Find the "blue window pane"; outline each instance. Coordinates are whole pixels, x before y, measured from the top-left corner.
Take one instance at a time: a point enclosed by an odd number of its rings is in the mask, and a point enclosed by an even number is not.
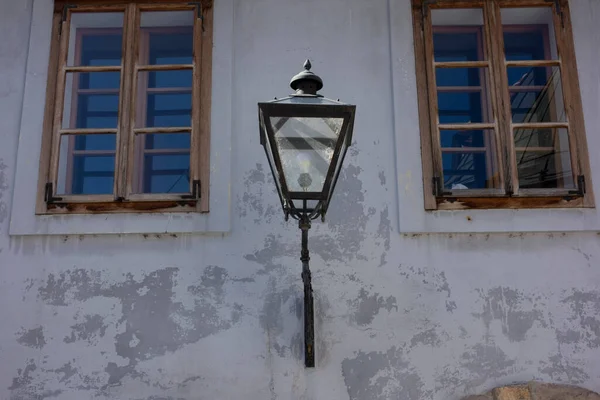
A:
[[[79,89],[119,89],[120,83],[120,72],[92,72],[88,73],[80,73]]]
[[[73,173],[71,194],[109,194],[113,193],[113,188],[115,164],[115,156],[78,155],[73,156]]]
[[[466,33],[434,33],[433,37],[434,47],[434,59],[439,62],[456,61],[474,61],[482,59],[482,55],[480,39],[481,35],[479,30]]]
[[[72,193],[75,194],[113,194],[113,187],[114,179],[112,175],[108,176],[87,176],[83,177],[81,184],[81,193]]]
[[[149,134],[145,135],[145,149],[190,149],[190,133],[182,133],[180,134]]]
[[[193,31],[192,27],[178,28],[180,32],[174,33],[150,33],[149,58],[149,64],[191,64],[193,52]]]
[[[191,126],[191,94],[152,94],[148,95],[147,116],[146,126],[151,127],[184,127]]]
[[[546,53],[545,35],[546,37],[545,27],[540,27],[540,29],[536,30],[529,26],[525,32],[503,32],[506,60],[511,61],[537,60],[550,59],[550,55]]]
[[[110,34],[94,34],[84,35],[81,40],[81,60],[80,65],[85,66],[115,66],[121,64],[122,44],[122,32]]]
[[[487,69],[481,68],[436,68],[436,82],[437,86],[480,86],[482,82],[482,75],[487,73]]]
[[[440,139],[442,148],[447,147],[484,147],[484,130],[470,130],[466,131],[448,130],[440,130]]]
[[[163,71],[149,72],[148,77],[148,87],[151,88],[190,88],[191,91],[192,81],[192,69],[187,70],[181,70]]]
[[[466,153],[444,153],[442,156],[442,161],[444,173],[444,187],[448,189],[483,189],[487,187],[486,166],[486,158],[485,153]]]
[[[99,134],[97,135],[77,135],[73,137],[75,142],[74,149],[77,150],[99,150],[114,151],[116,147],[116,135],[112,134]]]
[[[78,101],[77,120],[75,128],[116,128],[118,123],[119,96],[110,94],[109,95],[99,94],[90,95],[84,94],[79,94],[77,101]]]
[[[186,193],[190,191],[189,176],[190,159],[189,154],[172,154],[164,155],[160,154],[156,155],[148,154],[144,156],[144,162],[143,193]]]
[[[485,122],[483,116],[481,98],[480,92],[438,92],[438,105],[439,119],[440,123],[467,123],[471,122],[476,123]]]
[[[507,73],[511,82],[510,93],[510,99],[512,112],[513,122],[517,123],[524,122],[562,122],[566,121],[566,116],[563,103],[562,85],[559,67],[507,67]]]
[[[113,192],[113,187],[115,164],[116,134],[93,134],[89,135],[62,135],[60,146],[59,170],[57,190],[61,193],[68,194],[109,194]]]

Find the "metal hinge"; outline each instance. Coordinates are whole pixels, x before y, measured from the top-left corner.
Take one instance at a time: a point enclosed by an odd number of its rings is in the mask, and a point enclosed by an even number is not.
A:
[[[578,189],[569,191],[569,195],[584,196],[586,192],[586,188],[585,177],[584,175],[580,175],[578,176],[577,177],[577,188]]]
[[[201,197],[201,185],[200,180],[194,180],[192,183],[192,190],[191,194],[180,195],[182,199],[190,199],[194,200],[202,198]]]
[[[561,0],[546,0],[546,1],[554,4],[554,7],[556,12],[560,19],[562,27],[564,28],[564,16],[562,7],[561,2]]]
[[[444,190],[443,186],[442,181],[439,177],[433,177],[432,180],[432,189],[434,196],[438,197],[441,196],[447,195],[451,195],[453,193]]]
[[[422,20],[421,27],[423,31],[426,23],[427,17],[427,15],[429,11],[429,5],[433,4],[437,1],[435,0],[423,0],[421,14]]]
[[[206,31],[205,30],[204,23],[204,19],[202,13],[202,6],[201,2],[191,2],[187,4],[190,5],[192,5],[196,7],[197,19],[198,17],[201,21],[202,32]]]
[[[45,184],[44,201],[48,204],[52,204],[64,200],[62,199],[64,198],[60,197],[53,196],[53,183],[49,182]]]
[[[68,14],[68,10],[73,8],[77,8],[77,5],[65,4],[63,7],[62,13],[62,17],[60,21],[59,28],[59,36],[63,35],[62,34],[62,30],[63,24],[67,19]]]

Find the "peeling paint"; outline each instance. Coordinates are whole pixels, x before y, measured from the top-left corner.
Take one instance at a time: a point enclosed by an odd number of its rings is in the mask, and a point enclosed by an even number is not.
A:
[[[402,350],[392,346],[387,352],[371,352],[367,353],[360,351],[354,358],[347,358],[342,361],[342,373],[350,400],[381,400],[396,399],[419,400],[432,394],[425,389],[425,385],[417,371],[410,364]]]
[[[428,346],[437,347],[441,345],[442,341],[440,337],[437,332],[436,328],[430,328],[419,333],[413,336],[411,340],[411,347],[414,347],[418,345],[424,345]]]
[[[587,347],[594,348],[600,347],[600,291],[587,291],[573,290],[571,295],[562,300],[562,304],[567,304],[571,310],[572,314],[567,319],[572,323],[576,323],[577,332],[579,333],[581,341],[585,343]],[[567,341],[575,335],[568,331],[561,334],[558,330],[557,335],[564,337]]]
[[[97,343],[94,339],[98,336],[102,338],[105,334],[107,327],[101,315],[95,314],[93,315],[85,315],[83,322],[71,326],[71,335],[64,338],[63,341],[66,343],[72,343],[78,340],[84,340],[92,344]]]
[[[539,372],[548,375],[552,382],[562,382],[574,384],[581,384],[590,379],[590,375],[586,373],[583,366],[578,366],[564,357],[559,353],[549,357],[547,362],[542,362]]]
[[[17,339],[18,343],[28,347],[37,348],[41,349],[45,346],[46,342],[44,336],[43,329],[40,325],[39,327],[24,331],[21,332],[19,338]]]
[[[65,306],[94,298],[114,298],[120,300],[122,316],[118,322],[124,324],[124,330],[115,337],[116,354],[129,361],[123,366],[110,361],[104,369],[108,376],[106,386],[118,385],[125,376],[142,377],[136,370],[137,363],[174,351],[208,336],[229,328],[241,319],[241,305],[225,304],[222,298],[224,291],[223,287],[227,274],[224,269],[214,266],[209,266],[200,278],[200,283],[190,287],[202,289],[188,291],[192,294],[193,306],[190,310],[181,303],[173,301],[177,268],[164,268],[150,273],[138,280],[128,273],[123,281],[111,283],[104,279],[99,271],[91,272],[83,269],[71,270],[56,275],[50,274],[43,286],[39,288],[40,297],[46,304],[56,306]],[[92,343],[99,337],[103,337],[108,327],[100,315],[85,315],[83,321],[71,326],[71,335],[64,338],[64,343],[71,343],[82,340]],[[229,308],[229,318],[223,312]]]
[[[341,170],[335,196],[335,202],[336,206],[331,208],[328,212],[327,219],[328,226],[331,230],[335,238],[336,243],[346,260],[359,259],[368,259],[360,253],[362,243],[366,237],[366,226],[370,216],[365,211],[365,198],[363,184],[359,176],[362,169],[354,165],[350,164]]]
[[[489,290],[485,294],[480,291],[480,294],[483,300],[483,312],[473,314],[482,319],[488,330],[490,329],[490,325],[493,320],[499,320],[502,325],[502,331],[512,342],[521,342],[525,340],[527,333],[533,326],[536,321],[543,326],[548,326],[541,311],[534,308],[534,304],[533,299],[514,289],[501,287],[497,287]],[[526,308],[533,308],[529,310]]]
[[[266,334],[267,343],[267,352],[274,350],[279,357],[285,357],[289,353],[302,360],[303,356],[303,338],[299,350],[298,348],[298,336],[288,329],[292,319],[300,321],[302,317],[303,307],[303,294],[297,291],[296,286],[282,288],[278,288],[275,280],[272,276],[269,280],[265,294],[263,308],[259,316],[259,321]]]
[[[502,376],[513,370],[517,360],[510,359],[502,349],[495,345],[479,343],[473,346],[461,355],[460,362],[460,367],[464,369],[469,373],[461,376],[463,384],[469,387],[476,387],[481,385],[490,379]]]
[[[368,293],[364,288],[361,288],[357,298],[349,303],[354,309],[354,311],[352,319],[359,325],[363,326],[371,324],[375,317],[379,313],[382,308],[390,312],[394,309],[398,311],[397,299],[393,296],[389,296],[385,298],[377,293],[370,295]]]

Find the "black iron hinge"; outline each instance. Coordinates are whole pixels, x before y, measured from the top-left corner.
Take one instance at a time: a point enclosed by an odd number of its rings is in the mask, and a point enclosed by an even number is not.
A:
[[[554,4],[554,7],[556,12],[560,19],[562,27],[564,28],[564,16],[562,7],[561,2],[561,0],[546,0],[546,1]]]
[[[585,177],[584,175],[580,175],[578,176],[577,177],[577,188],[578,189],[569,191],[569,195],[584,196],[586,192],[586,188]]]
[[[421,27],[423,31],[425,26],[427,19],[427,15],[429,11],[429,5],[434,4],[436,0],[423,0],[421,14],[422,20]]]
[[[192,183],[192,190],[191,194],[180,195],[182,199],[190,199],[194,200],[202,198],[201,197],[201,184],[200,180],[194,180]]]
[[[77,5],[76,5],[67,4],[63,6],[62,15],[59,26],[59,37],[60,35],[61,37],[63,24],[67,19],[69,9],[77,8]]]
[[[45,184],[44,201],[48,204],[52,204],[63,200],[63,198],[61,197],[57,197],[53,195],[53,183],[49,182]]]
[[[441,178],[436,176],[432,178],[432,189],[434,196],[438,197],[441,196],[447,195],[451,195],[453,193],[444,190]]]
[[[204,32],[205,31],[203,14],[202,11],[202,6],[201,2],[191,2],[187,4],[190,5],[192,5],[196,7],[197,19],[198,17],[201,21],[202,32]]]

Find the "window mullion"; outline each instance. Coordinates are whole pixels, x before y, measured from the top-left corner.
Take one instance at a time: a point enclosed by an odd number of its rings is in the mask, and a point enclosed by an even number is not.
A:
[[[139,26],[139,14],[135,4],[129,4],[125,12],[125,20],[123,36],[123,48],[121,76],[121,88],[119,119],[119,128],[117,154],[116,183],[116,197],[119,199],[126,199],[130,192],[128,189],[131,186],[129,168],[131,153],[130,145],[133,139],[133,123],[135,116],[135,78],[135,60],[137,52],[136,34]]]
[[[566,29],[571,27],[569,23],[565,24],[565,14],[562,8],[567,8],[568,4],[563,5],[558,0],[553,6],[553,20],[555,29],[556,45],[560,61],[560,72],[562,83],[562,89],[563,98],[568,124],[568,136],[570,151],[572,173],[574,181],[577,182],[579,176],[584,174],[589,168],[581,165],[587,162],[587,145],[585,145],[585,138],[581,134],[584,130],[583,121],[581,117],[582,106],[579,86],[576,80],[577,72],[573,67],[575,63],[575,56],[572,45],[569,46],[566,37]]]
[[[512,126],[511,108],[508,87],[508,80],[504,53],[503,32],[499,5],[496,0],[492,0],[485,3],[484,11],[486,28],[490,48],[489,53],[493,91],[492,95],[495,107],[497,130],[497,140],[499,151],[498,158],[500,163],[501,179],[503,179],[503,187],[508,195],[514,194],[518,185]]]
[[[67,12],[61,26],[60,49],[58,60],[58,71],[57,76],[55,104],[53,119],[52,138],[52,145],[50,167],[49,180],[53,185],[53,191],[50,195],[56,194],[58,182],[59,157],[60,147],[60,130],[62,125],[62,121],[64,105],[64,95],[66,80],[66,70],[68,54],[70,25],[71,19],[71,12]]]
[[[431,168],[433,172],[433,180],[432,184],[434,193],[443,186],[443,176],[442,156],[439,126],[437,90],[434,56],[433,30],[431,18],[431,11],[426,3],[422,10],[423,14],[423,30],[425,61],[429,107],[429,118],[432,154],[431,159]],[[424,190],[431,190],[425,186]]]

